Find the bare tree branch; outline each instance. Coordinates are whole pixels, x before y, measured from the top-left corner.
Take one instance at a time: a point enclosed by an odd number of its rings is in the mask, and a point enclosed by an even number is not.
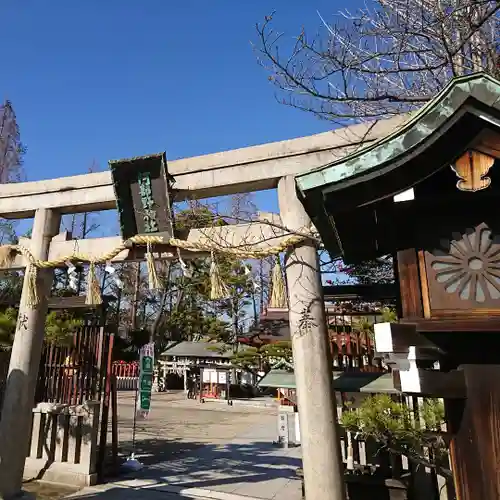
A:
[[[321,30],[317,36],[310,38],[304,29],[292,41],[272,28],[273,15],[266,17],[263,23],[257,25],[259,62],[270,71],[269,79],[276,85],[280,102],[342,125],[360,121],[384,118],[414,110],[432,98],[452,77],[480,71],[499,76],[499,18],[500,0],[373,0],[364,8],[352,13],[346,10],[340,13],[329,23],[319,14]]]

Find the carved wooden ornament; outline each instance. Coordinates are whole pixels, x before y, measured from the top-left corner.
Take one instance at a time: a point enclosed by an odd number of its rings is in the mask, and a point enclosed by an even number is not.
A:
[[[443,250],[435,250],[429,257],[431,267],[435,274],[436,285],[450,295],[461,301],[468,301],[474,305],[483,304],[498,307],[497,301],[500,297],[500,247],[498,239],[486,224],[481,224],[475,228],[469,230],[461,235],[457,233],[451,241],[443,240]],[[450,250],[444,250],[446,246]]]
[[[491,185],[491,179],[486,175],[495,162],[495,158],[480,152],[473,150],[469,150],[464,154],[451,166],[460,180],[457,183],[457,188],[462,191],[466,191],[473,192],[485,189]]]

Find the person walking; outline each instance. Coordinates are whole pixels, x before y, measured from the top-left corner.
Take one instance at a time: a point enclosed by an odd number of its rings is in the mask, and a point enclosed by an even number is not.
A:
[[[192,375],[188,378],[187,385],[188,390],[187,393],[187,398],[190,399],[195,399],[196,395],[196,390],[195,377],[196,376]]]

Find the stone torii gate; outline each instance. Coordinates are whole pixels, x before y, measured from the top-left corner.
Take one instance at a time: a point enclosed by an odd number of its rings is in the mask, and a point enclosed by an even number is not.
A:
[[[286,253],[286,272],[289,289],[290,321],[298,395],[303,453],[303,465],[307,495],[311,498],[340,500],[344,498],[343,472],[339,449],[331,374],[332,366],[327,341],[327,334],[316,243],[306,239]],[[205,198],[235,193],[277,188],[282,225],[293,232],[312,224],[296,194],[294,175],[323,165],[350,152],[359,145],[369,143],[386,135],[404,121],[400,116],[372,127],[361,125],[309,137],[169,162],[168,171],[174,182],[172,191],[176,200]],[[74,240],[67,233],[59,234],[61,215],[117,208],[117,202],[111,173],[107,171],[63,178],[4,185],[0,185],[0,216],[11,219],[34,217],[31,240],[22,242],[37,260],[52,260],[79,251],[93,258],[122,243],[122,237]],[[7,385],[0,424],[0,494],[9,499],[21,493],[25,456],[28,447],[35,385],[41,353],[48,296],[52,281],[52,270],[42,268],[38,273],[38,293],[41,301],[35,309],[26,308],[27,276],[24,283],[22,303],[12,352]],[[226,245],[252,244],[263,249],[284,239],[291,234],[266,223],[254,223],[191,231],[187,240],[193,242],[220,240]],[[155,248],[155,258],[171,259],[178,257],[173,248],[165,245]],[[113,261],[129,261],[143,258],[144,253],[124,249]],[[12,266],[23,267],[28,263],[19,255]],[[183,258],[196,257],[194,253],[184,252]]]

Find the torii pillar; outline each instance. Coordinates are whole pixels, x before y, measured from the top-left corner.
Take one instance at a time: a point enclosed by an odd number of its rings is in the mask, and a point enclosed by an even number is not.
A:
[[[35,311],[24,306],[28,288],[25,277],[14,342],[12,347],[9,369],[0,421],[0,498],[6,499],[17,498],[22,492],[22,483],[26,456],[31,438],[31,429],[35,390],[42,350],[49,293],[52,285],[53,269],[39,269],[37,277],[37,291],[40,301]],[[61,215],[50,209],[37,209],[34,218],[30,249],[35,258],[47,260],[52,237],[59,233]]]
[[[341,457],[333,380],[333,366],[329,344],[317,248],[316,244],[310,239],[300,243],[287,253],[285,263],[289,300],[289,320],[292,343],[299,415],[303,465],[306,498],[314,499],[345,500],[344,470]],[[291,231],[310,227],[311,221],[297,195],[295,180],[291,175],[280,179],[278,186],[278,197],[281,218],[284,226]]]

